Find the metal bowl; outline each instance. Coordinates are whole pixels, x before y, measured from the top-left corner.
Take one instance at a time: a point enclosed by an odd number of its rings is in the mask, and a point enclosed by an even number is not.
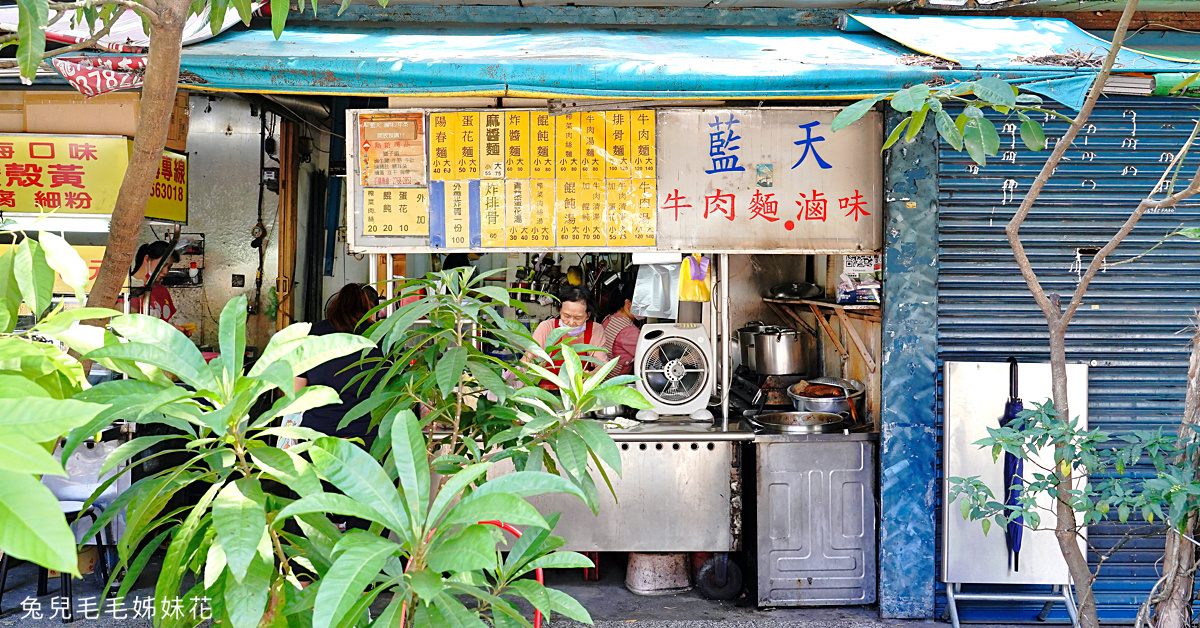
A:
[[[600,419],[605,419],[624,418],[629,412],[630,407],[623,405],[617,405],[613,406],[603,407],[595,410],[595,416]]]
[[[838,414],[857,424],[866,422],[865,393],[865,386],[862,382],[847,379],[822,377],[804,381],[791,386],[787,389],[787,393],[797,411],[804,412],[822,412]],[[830,397],[810,397],[800,394],[801,385],[822,384],[835,386],[844,390],[845,395]]]
[[[778,433],[826,433],[839,432],[849,427],[844,417],[838,414],[814,412],[778,412],[760,415],[750,419],[751,423],[766,431]]]

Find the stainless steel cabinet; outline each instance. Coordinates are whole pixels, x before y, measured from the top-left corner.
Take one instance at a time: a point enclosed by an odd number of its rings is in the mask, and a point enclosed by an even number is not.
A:
[[[757,439],[757,598],[759,606],[783,606],[869,604],[876,600],[877,560],[875,443],[865,434],[824,434]]]

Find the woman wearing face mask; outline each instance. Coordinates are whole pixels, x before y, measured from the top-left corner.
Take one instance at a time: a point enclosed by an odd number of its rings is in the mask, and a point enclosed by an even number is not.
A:
[[[603,349],[605,342],[605,333],[603,325],[590,320],[590,300],[588,292],[581,287],[569,286],[559,294],[560,312],[558,317],[544,321],[534,330],[533,338],[541,346],[546,349],[550,334],[557,328],[567,329],[565,342],[572,344],[582,343],[602,348],[585,354],[600,359],[606,359],[606,353]],[[563,363],[555,351],[551,356],[553,361],[552,370],[557,370]],[[585,362],[585,370],[595,370],[596,366]],[[543,387],[552,388],[547,382],[543,382]],[[527,361],[533,356],[526,356]]]

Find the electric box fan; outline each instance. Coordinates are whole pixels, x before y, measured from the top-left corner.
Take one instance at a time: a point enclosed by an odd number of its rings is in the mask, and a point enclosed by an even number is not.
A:
[[[635,353],[634,375],[638,377],[635,388],[654,405],[653,410],[644,410],[637,415],[640,420],[654,420],[660,415],[689,416],[695,419],[711,419],[712,415],[707,410],[713,378],[714,362],[706,332],[703,326],[695,324],[646,324],[642,329]]]

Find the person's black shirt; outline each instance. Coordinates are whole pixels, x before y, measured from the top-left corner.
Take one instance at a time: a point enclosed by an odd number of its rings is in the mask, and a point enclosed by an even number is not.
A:
[[[300,376],[306,378],[308,386],[321,385],[328,386],[336,391],[341,399],[341,403],[311,409],[304,411],[301,425],[326,434],[345,438],[360,437],[369,442],[368,428],[370,421],[369,414],[354,420],[340,431],[337,426],[351,409],[372,394],[382,374],[383,369],[361,390],[362,378],[347,386],[356,375],[374,368],[375,362],[357,366],[353,366],[365,358],[384,358],[382,353],[377,347],[370,350],[365,357],[360,350],[328,361],[311,369]],[[330,322],[323,320],[312,325],[309,335],[319,336],[338,332]]]

